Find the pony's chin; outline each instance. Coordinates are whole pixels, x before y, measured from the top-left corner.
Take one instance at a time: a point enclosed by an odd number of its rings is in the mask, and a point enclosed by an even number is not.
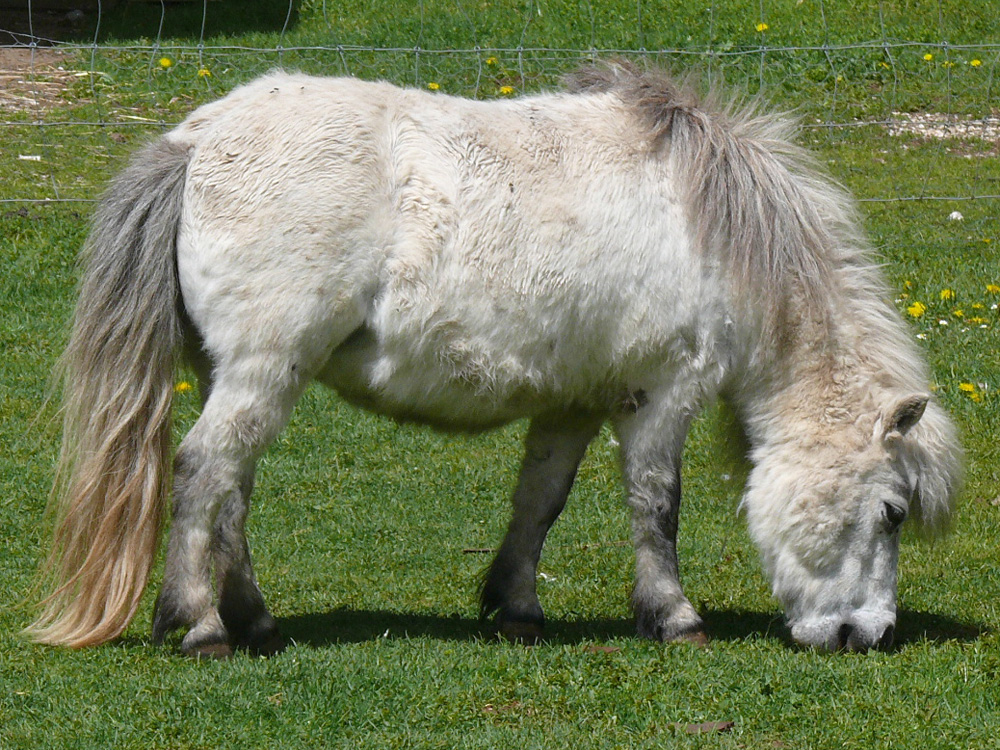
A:
[[[892,645],[894,636],[895,614],[891,612],[879,612],[860,610],[844,616],[831,616],[819,618],[804,618],[790,623],[792,638],[800,645],[827,651],[867,651],[873,649],[888,650]]]

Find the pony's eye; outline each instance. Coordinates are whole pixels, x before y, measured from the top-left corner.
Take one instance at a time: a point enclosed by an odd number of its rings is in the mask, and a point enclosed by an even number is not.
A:
[[[885,501],[884,506],[884,515],[887,526],[890,533],[895,531],[902,523],[905,519],[907,514],[906,510],[897,505]]]

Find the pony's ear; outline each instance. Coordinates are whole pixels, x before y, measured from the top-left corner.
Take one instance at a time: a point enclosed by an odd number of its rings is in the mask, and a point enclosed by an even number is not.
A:
[[[925,394],[909,394],[892,400],[885,410],[882,420],[882,439],[888,443],[903,437],[920,419],[923,415],[930,397]]]

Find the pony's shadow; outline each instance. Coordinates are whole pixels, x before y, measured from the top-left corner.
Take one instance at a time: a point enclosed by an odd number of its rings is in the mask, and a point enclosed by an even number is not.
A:
[[[305,614],[277,619],[279,628],[290,642],[315,648],[339,644],[367,642],[385,637],[425,637],[448,641],[492,640],[498,637],[491,622],[457,615],[447,616],[404,614],[399,612],[347,609],[334,609],[326,612]],[[778,639],[791,647],[795,647],[780,613],[739,610],[710,610],[702,612],[709,641],[742,641],[760,638]],[[919,642],[945,643],[950,641],[973,642],[989,631],[984,625],[959,621],[939,614],[901,610],[898,616],[894,650]],[[546,622],[544,642],[557,644],[575,644],[635,637],[635,623],[629,618],[593,618],[589,619],[550,619]]]

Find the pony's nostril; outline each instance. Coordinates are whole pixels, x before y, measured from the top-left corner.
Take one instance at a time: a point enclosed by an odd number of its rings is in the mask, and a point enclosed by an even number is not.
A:
[[[877,648],[881,650],[888,650],[892,647],[894,640],[894,626],[890,625],[884,631],[877,644]]]
[[[850,638],[854,630],[854,626],[848,623],[843,623],[838,630],[838,649],[844,650],[850,648],[849,644]]]

